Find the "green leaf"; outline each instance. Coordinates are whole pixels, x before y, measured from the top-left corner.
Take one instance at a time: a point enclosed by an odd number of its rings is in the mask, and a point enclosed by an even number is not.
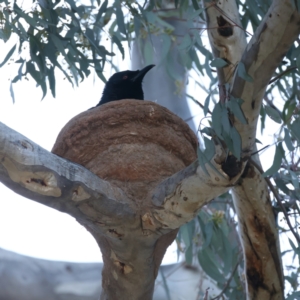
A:
[[[299,55],[296,60],[296,64],[298,69],[298,72],[300,72],[300,55]]]
[[[221,118],[221,123],[223,128],[223,132],[227,132],[225,133],[229,134],[231,130],[231,125],[229,121],[228,111],[227,110],[225,107],[222,107]]]
[[[206,116],[209,108],[210,96],[212,95],[210,94],[209,93],[205,100],[204,105],[204,110],[203,108],[204,114],[204,116]]]
[[[213,229],[214,227],[213,221],[209,220],[211,221],[208,221],[205,225],[205,230],[204,228],[205,236],[205,241],[203,245],[202,244],[202,249],[204,249],[210,245],[213,235],[214,231]]]
[[[65,49],[62,42],[60,38],[53,34],[50,34],[50,37],[58,51],[64,55],[65,56],[66,56],[65,51]]]
[[[13,8],[15,13],[16,13],[24,19],[27,23],[35,28],[38,24],[37,25],[37,20],[33,18],[31,18],[28,14],[24,13],[16,3],[15,2]]]
[[[203,138],[205,146],[204,154],[208,162],[212,159],[215,154],[215,146],[214,142],[210,139],[209,139],[206,137]]]
[[[182,239],[186,247],[189,247],[192,243],[192,241],[194,233],[194,222],[192,219],[192,221],[181,226],[180,228]]]
[[[291,99],[287,101],[286,101],[284,105],[284,107],[282,111],[282,117],[285,123],[289,123],[290,121],[290,119],[294,111],[297,104],[295,100],[296,99]]]
[[[219,283],[222,284],[226,281],[224,277],[219,270],[217,264],[216,265],[217,260],[210,248],[206,248],[201,250],[198,253],[198,259],[200,264],[202,268],[205,272],[208,275],[213,279]]]
[[[127,35],[126,29],[125,27],[123,11],[122,11],[120,2],[118,0],[116,3],[116,16],[118,27],[121,33],[123,33],[126,37]]]
[[[192,44],[192,40],[189,33],[187,33],[182,40],[179,46],[178,47],[179,50],[183,50],[189,48]]]
[[[148,22],[154,24],[157,18],[156,14],[155,14],[151,11],[145,11],[146,19],[147,17]]]
[[[153,63],[153,47],[150,41],[149,40],[148,38],[144,45],[144,52],[145,64],[147,65]]]
[[[282,143],[280,142],[276,147],[276,149],[273,163],[272,165],[267,171],[262,174],[265,177],[270,176],[274,174],[280,169],[282,160],[284,157],[284,151],[282,147]]]
[[[245,81],[252,82],[253,82],[253,78],[249,75],[247,74],[244,63],[243,62],[239,62],[237,72],[238,76],[245,80]]]
[[[54,67],[51,66],[48,70],[48,78],[51,92],[53,97],[55,98],[56,94],[55,87],[56,85],[54,71]]]
[[[12,31],[11,24],[7,21],[6,21],[3,29],[0,29],[0,38],[4,40],[4,42],[7,42],[9,39],[11,35]]]
[[[289,132],[287,128],[284,128],[285,135],[284,138],[285,143],[289,151],[293,151],[295,149],[292,142]]]
[[[297,292],[294,292],[286,297],[285,300],[299,300],[300,298],[300,291],[295,291]]]
[[[274,181],[275,181],[277,187],[282,190],[282,191],[288,195],[290,194],[290,190],[287,187],[284,181],[276,174],[274,177]]]
[[[224,60],[220,58],[215,58],[217,59],[212,60],[210,64],[211,67],[222,68],[228,65],[228,63]]]
[[[172,44],[170,36],[167,34],[163,34],[161,35],[162,41],[162,47],[161,58],[161,62],[163,62],[169,53],[169,52],[171,48],[171,44]]]
[[[290,170],[289,171],[291,178],[292,183],[296,191],[299,187],[299,181],[296,173]]]
[[[247,124],[247,121],[241,108],[241,104],[239,103],[243,103],[243,100],[234,98],[232,95],[230,98],[230,101],[227,102],[227,105],[232,113],[233,113],[242,124]]]
[[[109,0],[105,0],[102,4],[99,10],[97,15],[96,16],[96,21],[97,23],[100,19],[103,13],[105,13],[107,9],[108,1]]]
[[[222,138],[222,124],[221,122],[223,109],[220,103],[217,103],[214,108],[212,114],[212,127],[215,131],[217,135],[221,138]]]
[[[275,122],[280,124],[281,122],[281,117],[278,111],[275,109],[269,106],[265,106],[265,111],[270,118]]]
[[[207,170],[205,165],[207,162],[208,161],[205,155],[198,146],[197,150],[197,154],[198,160],[200,166],[207,176],[209,176],[209,174]]]
[[[139,37],[141,24],[140,20],[138,16],[134,16],[134,27],[136,38],[137,38]]]
[[[193,244],[190,244],[188,248],[185,251],[185,260],[187,264],[192,264],[193,260]]]
[[[188,15],[188,20],[191,20],[195,18],[195,17],[199,17],[200,13],[201,15],[204,10],[204,8],[200,8],[202,9],[198,9],[196,10],[192,13]]]
[[[197,0],[192,0],[192,3],[195,10],[199,10],[200,8]]]
[[[290,238],[288,238],[290,245],[294,252],[297,252],[298,250],[298,249],[294,243]]]
[[[296,137],[299,142],[300,142],[300,129],[299,131],[300,125],[300,119],[297,119],[290,125],[291,131],[295,137]]]
[[[16,43],[7,54],[2,63],[0,63],[0,68],[7,62],[14,52],[16,48]]]
[[[116,35],[113,35],[112,37],[112,41],[117,45],[122,55],[122,59],[124,59],[125,54],[123,46],[121,42]]]

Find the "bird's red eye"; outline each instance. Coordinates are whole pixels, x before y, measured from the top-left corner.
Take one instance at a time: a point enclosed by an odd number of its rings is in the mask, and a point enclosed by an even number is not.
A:
[[[128,77],[126,74],[124,77],[123,75],[123,80],[127,79]]]

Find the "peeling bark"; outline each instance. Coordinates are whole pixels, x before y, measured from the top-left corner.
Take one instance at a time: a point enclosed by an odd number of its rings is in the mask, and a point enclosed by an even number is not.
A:
[[[212,30],[209,35],[213,50],[216,57],[231,57],[238,58],[245,66],[247,73],[253,78],[253,82],[247,81],[239,76],[236,71],[234,78],[228,78],[229,71],[225,68],[221,69],[218,73],[220,84],[232,81],[231,94],[235,97],[243,100],[242,109],[249,124],[242,124],[235,118],[234,125],[242,137],[242,151],[245,158],[256,149],[255,144],[256,127],[263,97],[267,86],[276,68],[300,32],[300,15],[292,6],[290,1],[280,1],[275,0],[249,43],[245,49],[245,39],[239,32],[231,35],[229,39],[218,29]],[[283,299],[284,283],[278,235],[270,200],[267,185],[260,173],[250,164],[246,169],[240,181],[232,189],[239,222],[240,234],[244,250],[245,266],[247,281],[247,299]],[[212,6],[207,11],[207,27],[220,26],[220,15],[222,10],[226,22],[239,24],[237,9],[233,9],[236,1],[219,1],[215,4],[221,9],[217,9],[212,3],[208,3],[206,7]],[[231,41],[235,36],[235,42],[231,48]],[[224,100],[220,94],[220,101]]]

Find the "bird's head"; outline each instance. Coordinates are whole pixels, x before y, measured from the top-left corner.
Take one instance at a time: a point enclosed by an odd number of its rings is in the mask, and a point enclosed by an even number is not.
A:
[[[149,65],[141,70],[131,71],[129,70],[116,73],[110,77],[105,86],[101,100],[97,106],[108,102],[117,100],[126,99],[134,99],[143,100],[144,96],[142,86],[142,82],[144,77],[148,71],[154,67],[154,65]]]

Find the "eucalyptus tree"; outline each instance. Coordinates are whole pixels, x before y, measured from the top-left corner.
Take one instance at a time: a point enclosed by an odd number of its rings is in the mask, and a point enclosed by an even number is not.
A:
[[[1,5],[1,25],[0,36],[5,42],[15,35],[19,40],[7,54],[0,67],[13,58],[20,67],[11,84],[12,97],[15,83],[27,76],[33,77],[45,96],[49,88],[55,98],[56,71],[61,72],[73,86],[94,72],[105,82],[103,71],[106,63],[115,68],[114,55],[125,57],[124,47],[133,47],[135,59],[139,53],[139,63],[155,63],[169,74],[156,82],[158,104],[160,87],[163,78],[178,88],[178,94],[185,90],[187,72],[193,69],[195,82],[208,94],[204,100],[196,94],[188,96],[199,105],[209,122],[200,128],[201,144],[199,148],[191,130],[173,114],[151,102],[121,101],[81,114],[64,128],[53,150],[59,157],[45,150],[2,124],[0,134],[0,178],[3,183],[21,195],[72,215],[92,233],[101,248],[104,258],[102,299],[151,299],[154,281],[165,249],[175,238],[179,228],[178,240],[184,242],[186,259],[190,264],[195,254],[203,270],[216,281],[222,291],[217,297],[225,296],[231,299],[242,299],[245,293],[247,299],[283,299],[285,286],[282,259],[279,243],[279,232],[290,231],[289,241],[294,257],[299,255],[300,240],[298,232],[299,164],[300,119],[299,114],[300,23],[299,2],[295,0],[253,1],[173,1],[146,1],[142,4],[134,1],[92,1],[88,4],[72,1],[35,1],[25,10],[19,3],[2,0]],[[259,118],[263,131],[267,117],[280,124],[273,145],[276,149],[273,163],[270,169],[263,171],[259,157],[257,130]],[[299,296],[297,289],[298,272],[296,268],[286,274],[285,278],[295,291],[290,299]],[[243,251],[243,263],[236,235],[236,221]],[[287,224],[282,228],[278,228],[278,217],[283,215]],[[112,137],[122,140],[116,147],[111,143]],[[211,45],[211,52],[205,43],[207,34]],[[184,23],[175,29],[174,21]],[[134,149],[135,156],[126,156]],[[210,291],[203,291],[206,300]],[[107,46],[107,38],[113,46]]]

